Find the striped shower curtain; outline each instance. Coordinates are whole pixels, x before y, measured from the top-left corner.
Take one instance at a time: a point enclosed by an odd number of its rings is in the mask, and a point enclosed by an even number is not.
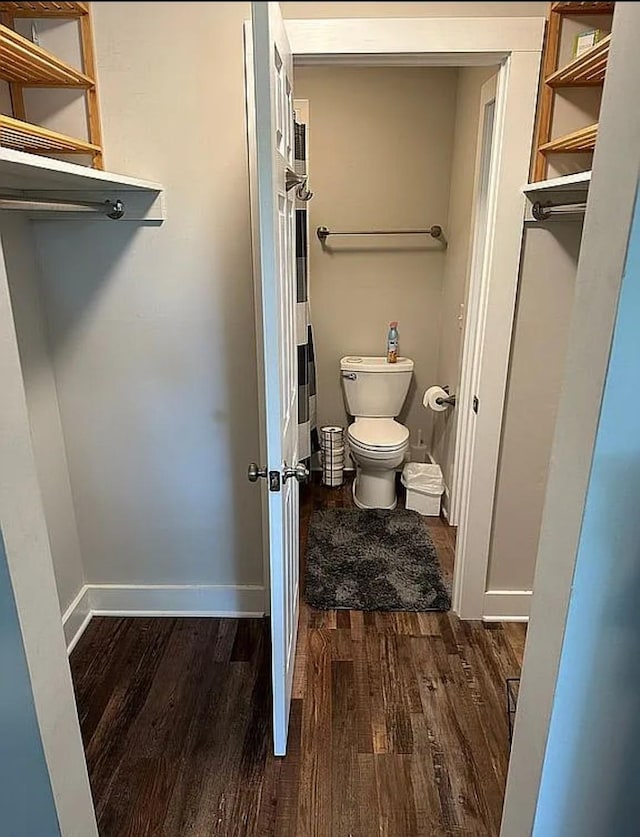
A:
[[[296,201],[296,266],[297,288],[297,325],[298,395],[299,455],[300,461],[309,460],[313,452],[319,450],[316,416],[316,372],[313,333],[311,322],[308,289],[308,211],[306,202]],[[295,167],[298,174],[307,175],[307,146],[306,125],[295,121]]]

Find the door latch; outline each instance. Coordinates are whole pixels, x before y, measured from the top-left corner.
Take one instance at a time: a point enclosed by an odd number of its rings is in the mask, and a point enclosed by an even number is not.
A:
[[[478,414],[479,406],[479,400],[477,396],[473,396],[473,404],[472,408],[475,414]]]
[[[280,492],[280,471],[273,470],[269,472],[269,491],[274,492]]]

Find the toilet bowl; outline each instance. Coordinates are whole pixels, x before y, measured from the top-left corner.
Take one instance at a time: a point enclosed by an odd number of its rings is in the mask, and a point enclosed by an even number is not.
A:
[[[361,509],[393,509],[397,506],[396,487],[396,469],[404,462],[409,442],[409,430],[393,419],[385,418],[359,418],[349,426],[347,434],[352,458],[356,466],[356,477],[353,484],[353,496],[355,504]]]
[[[409,430],[395,419],[401,410],[407,395],[413,372],[413,360],[400,357],[394,364],[387,363],[386,357],[368,357],[350,356],[341,359],[340,366],[345,399],[349,413],[354,417],[353,423],[349,425],[347,434],[352,458],[356,467],[356,476],[353,487],[354,501],[358,507],[366,509],[393,509],[397,505],[395,471],[404,461],[409,443]]]

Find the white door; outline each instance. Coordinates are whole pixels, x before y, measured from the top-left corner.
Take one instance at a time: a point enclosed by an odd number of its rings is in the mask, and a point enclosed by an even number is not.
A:
[[[299,480],[306,477],[307,469],[298,463],[298,394],[296,333],[295,220],[295,189],[286,190],[294,168],[292,58],[278,3],[252,3],[252,56],[248,54],[248,69],[253,65],[253,79],[248,78],[249,105],[255,107],[249,119],[254,149],[252,171],[252,206],[254,214],[254,261],[259,284],[258,303],[261,309],[266,460],[260,467],[252,464],[249,470],[249,479],[264,478],[264,490],[268,492],[268,532],[270,603],[272,643],[273,729],[275,755],[285,755],[297,635],[299,570]]]
[[[480,617],[485,584],[488,552],[488,545],[479,539],[474,543],[469,542],[469,522],[468,517],[471,495],[473,456],[476,437],[476,419],[480,405],[479,390],[482,361],[489,278],[487,260],[487,246],[490,233],[490,212],[489,201],[492,175],[495,176],[495,162],[492,170],[492,153],[494,148],[496,99],[498,75],[489,79],[481,88],[474,191],[473,225],[471,243],[464,338],[461,366],[458,404],[459,414],[457,431],[450,522],[459,526],[454,585],[454,610],[463,617]],[[486,555],[477,555],[476,549],[482,553],[486,546]]]

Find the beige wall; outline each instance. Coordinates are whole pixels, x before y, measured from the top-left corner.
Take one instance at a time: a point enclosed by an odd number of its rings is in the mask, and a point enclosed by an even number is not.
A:
[[[84,576],[69,477],[64,437],[60,418],[54,374],[48,345],[46,323],[39,290],[39,274],[35,256],[30,223],[17,214],[3,213],[0,222],[0,237],[3,247],[29,415],[31,436],[52,555],[60,608],[62,614],[76,597],[84,583]]]
[[[574,288],[580,244],[581,224],[555,222],[547,227],[528,226],[525,233],[522,264],[505,409],[497,483],[487,590],[528,590],[532,587],[556,412],[563,375],[566,345],[573,302]]]
[[[456,104],[450,200],[447,227],[449,245],[445,262],[441,309],[441,326],[436,381],[442,385],[449,385],[452,393],[457,392],[460,378],[460,361],[464,323],[462,317],[467,291],[477,143],[480,112],[480,93],[483,83],[495,73],[497,68],[463,68],[459,70]],[[451,488],[456,426],[458,415],[456,409],[433,414],[433,429],[431,452],[442,469],[448,493]]]
[[[429,440],[432,414],[424,409],[420,400],[425,389],[436,381],[442,280],[446,256],[439,243],[425,237],[329,239],[324,249],[314,234],[318,225],[336,229],[416,228],[438,223],[446,227],[448,208],[457,71],[452,69],[402,68],[305,67],[295,70],[296,97],[310,100],[310,182],[315,195],[310,204],[310,291],[318,373],[318,424],[347,424],[339,373],[339,358],[347,354],[384,355],[389,320],[399,320],[400,352],[415,360],[414,384],[401,417],[414,435],[420,427]]]
[[[245,128],[242,19],[249,14],[246,4],[160,4],[151,17],[145,4],[104,3],[94,6],[106,163],[111,169],[160,181],[166,188],[167,219],[162,226],[69,221],[35,224],[42,275],[42,287],[83,560],[88,583],[245,585],[262,583],[260,489],[246,481],[247,462],[259,459],[256,364]]]

